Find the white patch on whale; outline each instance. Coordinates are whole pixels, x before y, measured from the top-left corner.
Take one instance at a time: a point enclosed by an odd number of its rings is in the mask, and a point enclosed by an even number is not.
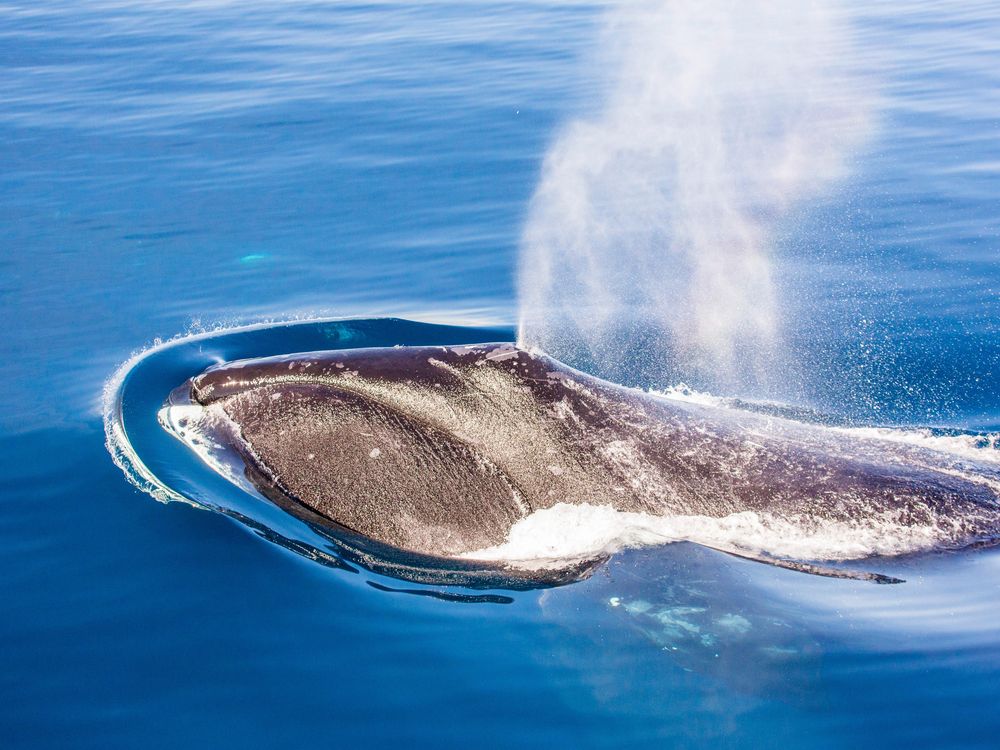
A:
[[[656,516],[644,513],[619,511],[604,505],[558,503],[550,508],[536,511],[514,524],[504,544],[466,553],[461,557],[477,560],[500,561],[521,569],[536,570],[564,567],[568,561],[590,559],[627,549],[661,545],[669,542],[688,541],[724,551],[753,556],[765,553],[769,556],[799,560],[846,561],[877,555],[896,555],[932,549],[945,534],[947,519],[938,519],[936,526],[908,526],[892,510],[869,516],[856,523],[815,518],[791,520],[752,511],[745,511],[718,518],[701,515]]]

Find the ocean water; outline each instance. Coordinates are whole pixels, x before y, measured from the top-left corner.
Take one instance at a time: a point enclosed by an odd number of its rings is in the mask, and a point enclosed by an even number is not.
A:
[[[1000,554],[987,550],[875,560],[874,568],[907,580],[893,586],[807,576],[684,543],[622,550],[583,582],[542,590],[477,590],[413,584],[346,562],[317,539],[310,549],[278,513],[255,506],[204,513],[164,495],[133,471],[131,484],[105,446],[105,416],[115,425],[115,395],[142,459],[182,497],[225,494],[157,425],[155,411],[171,388],[215,361],[308,349],[513,339],[518,321],[518,259],[544,162],[568,122],[599,120],[609,95],[608,56],[622,4],[597,2],[61,2],[0,2],[0,381],[2,613],[0,620],[0,742],[6,747],[287,747],[296,744],[455,747],[995,747],[1000,723]],[[994,451],[1000,415],[1000,10],[994,2],[835,5],[856,89],[826,91],[817,101],[864,109],[864,132],[842,149],[835,174],[782,214],[766,245],[785,360],[764,395],[849,429],[888,428]],[[701,372],[681,369],[619,372],[628,383],[698,398],[761,396],[751,388],[722,391]],[[810,48],[794,26],[766,38],[795,54]],[[670,280],[672,259],[644,257],[644,269]],[[730,6],[715,2],[722,31]],[[571,365],[600,368],[583,354]]]

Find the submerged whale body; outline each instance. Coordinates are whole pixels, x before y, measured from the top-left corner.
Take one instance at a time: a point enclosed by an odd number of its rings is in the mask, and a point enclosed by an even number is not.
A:
[[[688,539],[733,553],[826,574],[867,575],[815,566],[813,562],[967,546],[1000,538],[1000,480],[994,468],[943,453],[769,415],[676,400],[611,384],[509,343],[454,347],[415,347],[322,352],[226,363],[195,377],[172,394],[167,424],[193,447],[229,451],[240,458],[244,475],[269,497],[324,527],[347,531],[387,549],[433,558],[485,560],[507,568],[558,567],[600,550],[565,552],[559,545],[587,522],[602,528],[617,525],[646,541]]]

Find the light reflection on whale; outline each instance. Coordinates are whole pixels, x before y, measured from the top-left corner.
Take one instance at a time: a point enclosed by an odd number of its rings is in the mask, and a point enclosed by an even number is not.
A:
[[[505,343],[450,347],[406,347],[328,351],[231,362],[211,368],[175,389],[160,416],[161,423],[234,483],[249,483],[286,510],[360,551],[366,561],[456,572],[457,578],[490,569],[518,579],[552,583],[580,577],[615,549],[684,539],[735,554],[816,573],[892,582],[899,580],[838,565],[838,561],[992,544],[1000,535],[1000,465],[993,458],[936,449],[875,432],[845,430],[706,403],[682,401],[619,386],[580,373],[544,355]]]

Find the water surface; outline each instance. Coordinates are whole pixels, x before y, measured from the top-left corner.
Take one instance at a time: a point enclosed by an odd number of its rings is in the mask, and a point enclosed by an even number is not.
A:
[[[375,573],[324,566],[224,515],[157,503],[128,483],[105,449],[101,402],[105,383],[134,351],[182,333],[275,318],[396,316],[455,325],[441,330],[394,322],[371,324],[355,344],[459,342],[514,335],[518,241],[544,155],[563,122],[599,111],[601,2],[143,3],[37,1],[0,3],[0,301],[3,602],[0,734],[9,747],[146,747],[325,744],[521,747],[526,746],[993,747],[998,731],[1000,557],[991,551],[897,560],[881,568],[908,581],[896,587],[816,578],[741,560],[688,544],[624,552],[585,582],[544,591],[490,592],[511,602],[461,602],[380,590],[416,587]],[[774,252],[789,309],[784,320],[799,363],[795,396],[813,409],[866,424],[925,425],[987,431],[1000,426],[1000,208],[999,12],[993,3],[911,3],[889,7],[848,4],[856,58],[877,98],[872,134],[852,156],[844,179],[789,218]],[[163,382],[228,351],[194,346]]]

